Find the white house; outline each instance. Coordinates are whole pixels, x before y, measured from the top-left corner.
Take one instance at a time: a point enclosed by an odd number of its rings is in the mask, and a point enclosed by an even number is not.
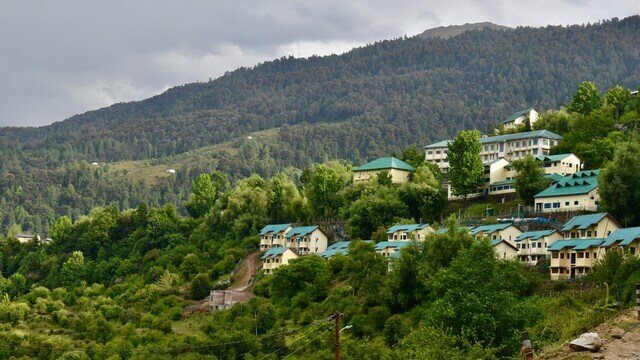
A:
[[[288,247],[275,247],[277,248],[272,248],[262,255],[261,259],[263,260],[262,268],[265,274],[272,274],[274,270],[284,265],[288,265],[289,261],[298,257],[298,255]]]
[[[566,176],[564,180],[559,181],[534,196],[536,211],[541,212],[574,211],[597,211],[600,199],[598,188],[598,175],[601,170],[589,170],[587,171],[580,171],[570,175]]]
[[[285,246],[292,248],[300,255],[314,254],[318,254],[326,250],[328,241],[327,235],[317,226],[305,226],[303,227],[295,227],[290,229],[285,235]]]
[[[259,233],[260,237],[260,250],[264,252],[272,248],[285,246],[285,235],[288,231],[292,229],[292,224],[270,224],[262,228]]]
[[[501,122],[502,125],[505,130],[514,129],[522,125],[526,125],[527,121],[531,128],[538,119],[538,113],[532,108],[528,108],[530,109],[523,110],[515,113],[511,115],[507,118]]]
[[[388,240],[391,241],[411,241],[409,240],[423,241],[428,234],[435,230],[428,224],[396,224],[387,230]]]
[[[547,258],[548,254],[548,247],[558,240],[563,239],[563,235],[557,231],[552,229],[550,230],[545,230],[525,232],[518,236],[515,240],[518,251],[518,260],[529,265],[536,265],[541,260]]]

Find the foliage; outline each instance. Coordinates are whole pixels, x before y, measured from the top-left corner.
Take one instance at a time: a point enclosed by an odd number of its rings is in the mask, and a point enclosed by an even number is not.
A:
[[[514,184],[519,198],[529,205],[533,205],[535,195],[545,189],[550,185],[551,181],[544,177],[544,171],[534,157],[528,154],[526,157],[512,162],[513,167],[517,173],[517,176]]]
[[[476,130],[467,130],[459,133],[448,146],[448,151],[447,155],[450,167],[449,178],[451,182],[453,194],[457,196],[463,196],[465,204],[468,195],[476,192],[483,182],[483,168],[482,159],[477,155],[481,153],[480,133]]]
[[[578,113],[586,116],[600,107],[602,100],[598,90],[593,82],[585,81],[580,84],[580,85],[572,100],[569,105],[569,111]]]
[[[602,171],[599,177],[599,191],[601,198],[601,205],[603,209],[627,226],[635,226],[640,225],[640,196],[637,190],[640,186],[640,177],[637,176],[640,172],[640,158],[637,157],[640,152],[640,145],[636,142],[628,142],[622,144],[617,148],[615,156],[612,162],[607,165]]]

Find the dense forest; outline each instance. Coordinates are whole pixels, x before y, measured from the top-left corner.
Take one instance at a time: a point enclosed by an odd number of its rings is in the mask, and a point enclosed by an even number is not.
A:
[[[45,233],[56,216],[67,215],[75,219],[95,206],[113,205],[121,209],[135,207],[143,200],[152,207],[171,202],[181,210],[191,183],[199,173],[216,169],[229,174],[232,182],[256,172],[267,178],[285,170],[299,176],[304,168],[333,159],[341,159],[357,165],[376,157],[401,152],[406,145],[421,145],[453,136],[461,129],[476,128],[485,131],[513,112],[532,106],[540,110],[555,109],[567,102],[582,80],[591,80],[602,90],[618,84],[635,89],[640,81],[640,54],[637,47],[640,24],[640,15],[579,26],[470,31],[447,39],[414,37],[382,41],[341,55],[298,59],[289,57],[230,72],[212,81],[175,87],[162,94],[143,101],[116,105],[79,115],[52,125],[39,128],[3,128],[0,133],[0,222],[5,232],[15,223],[25,231]],[[177,169],[177,175],[152,182],[130,178],[125,171],[110,171],[109,164],[129,160],[154,160],[230,141],[232,146]],[[251,132],[273,129],[276,134],[267,141],[241,142]]]

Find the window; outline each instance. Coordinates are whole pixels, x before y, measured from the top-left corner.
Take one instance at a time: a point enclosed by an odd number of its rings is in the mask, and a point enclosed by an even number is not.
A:
[[[558,272],[558,268],[553,268],[551,269],[552,273],[557,274]]]
[[[587,258],[589,258],[589,253],[587,252],[585,252],[585,258],[589,259]]]
[[[566,203],[565,201],[565,206],[569,206],[570,204],[570,203],[568,200]]]
[[[560,202],[556,202],[554,203],[553,204],[553,208],[560,208]]]
[[[547,139],[543,139],[543,145],[549,145],[549,140]]]
[[[597,253],[595,252],[593,252],[593,259],[596,259],[597,257]]]
[[[533,145],[537,146],[538,144],[538,139],[533,139],[532,141]]]
[[[577,258],[582,258],[584,257],[584,253],[582,252],[578,252],[577,254]]]
[[[564,253],[560,253],[560,259],[564,259]]]
[[[587,231],[587,237],[591,237],[592,233],[592,231]]]
[[[574,205],[579,205],[579,201],[575,200],[577,201],[574,201]]]
[[[435,153],[436,155],[441,154],[441,151],[440,150],[436,150]]]
[[[432,155],[434,153],[432,152],[434,151],[431,150],[427,151],[428,156],[429,155]]]
[[[553,252],[552,254],[552,258],[554,259],[558,259],[558,255],[560,255],[556,252]]]
[[[546,209],[550,209],[551,207],[551,203],[544,203],[544,208]]]
[[[504,143],[500,143],[499,146],[499,150],[500,152],[504,152]]]
[[[538,155],[538,149],[533,149],[532,151],[532,155]]]

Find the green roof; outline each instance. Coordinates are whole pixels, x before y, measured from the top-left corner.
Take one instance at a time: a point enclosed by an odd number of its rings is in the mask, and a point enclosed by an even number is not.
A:
[[[565,178],[565,177],[559,174],[555,173],[551,174],[546,174],[543,176],[547,179],[553,180],[551,181],[553,182],[558,182],[566,179]]]
[[[608,215],[607,213],[594,213],[596,214],[591,214],[576,216],[569,220],[563,227],[560,231],[569,231],[575,228],[579,230],[584,230],[591,226],[595,225]]]
[[[574,154],[570,153],[569,153],[564,154],[549,155],[541,156],[537,156],[535,159],[538,161],[547,162],[551,162],[560,161]]]
[[[261,259],[273,258],[279,255],[290,249],[287,247],[276,247],[278,248],[273,248],[269,249],[266,253],[262,255]]]
[[[476,227],[471,230],[470,231],[471,235],[476,235],[481,232],[484,232],[488,234],[501,230],[503,230],[513,225],[512,223],[500,223],[502,224],[486,225]]]
[[[574,195],[581,194],[585,194],[590,192],[598,187],[598,178],[599,170],[590,170],[586,171],[582,171],[566,176],[561,180],[534,196],[534,198],[552,197]]]
[[[390,234],[394,233],[398,231],[403,231],[408,233],[416,230],[420,230],[425,228],[429,226],[429,224],[397,224],[388,229],[387,233]]]
[[[268,233],[278,233],[284,231],[289,227],[293,225],[289,224],[270,224],[263,227],[260,231],[260,235],[262,236],[267,234]]]
[[[529,139],[536,138],[545,138],[561,140],[562,136],[547,130],[536,130],[538,131],[523,132],[519,133],[502,135],[489,137],[483,137],[479,140],[482,144],[497,143],[515,140]]]
[[[552,229],[550,230],[546,230],[534,231],[526,232],[518,236],[515,240],[517,242],[527,239],[533,240],[537,240],[543,237],[549,236],[555,232],[557,231]]]
[[[377,251],[381,251],[387,248],[394,248],[397,252],[398,250],[411,243],[408,241],[383,241],[376,244],[375,249]]]
[[[383,158],[379,158],[361,166],[355,168],[353,171],[369,171],[373,170],[396,169],[408,171],[415,171],[414,167],[401,160],[394,157],[387,157]]]
[[[318,226],[307,226],[303,227],[296,227],[292,228],[289,232],[287,232],[285,236],[286,238],[290,238],[293,236],[302,237],[318,229]]]
[[[498,186],[511,185],[515,183],[515,179],[511,179],[507,180],[497,181],[495,182],[490,184],[491,187],[496,186]]]
[[[523,110],[515,113],[510,116],[506,119],[501,122],[504,124],[509,123],[514,121],[518,118],[526,114],[530,113],[533,109],[534,108],[528,108],[530,109]]]
[[[438,142],[437,142],[423,147],[426,149],[431,148],[441,148],[446,147],[453,141],[451,140],[445,140]]]
[[[565,248],[571,248],[574,250],[584,250],[590,247],[595,246],[599,246],[603,241],[603,239],[572,239],[568,240],[558,240],[548,247],[548,251],[559,251]]]
[[[640,227],[634,227],[630,228],[625,228],[616,230],[609,235],[606,239],[602,246],[608,247],[618,242],[620,246],[625,246],[629,245],[636,239],[640,239]]]

